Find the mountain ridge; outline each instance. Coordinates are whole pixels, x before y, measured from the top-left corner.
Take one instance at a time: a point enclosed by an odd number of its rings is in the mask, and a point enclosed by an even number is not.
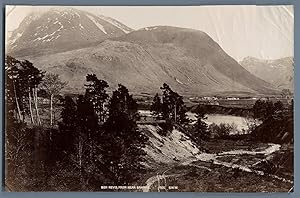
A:
[[[209,35],[202,31],[192,29],[168,26],[155,26],[143,28],[135,31],[126,32],[122,31],[122,34],[104,38],[92,43],[88,43],[87,46],[78,46],[74,49],[62,51],[56,51],[56,43],[47,46],[53,53],[40,54],[33,51],[27,50],[27,55],[19,56],[33,62],[38,68],[61,75],[64,80],[69,81],[68,91],[78,91],[84,89],[85,74],[95,73],[98,77],[107,81],[112,87],[116,87],[119,83],[123,84],[134,92],[145,92],[152,93],[159,92],[159,88],[163,83],[167,83],[175,90],[184,95],[197,95],[202,94],[242,92],[252,94],[277,94],[278,90],[268,83],[258,78],[239,65],[240,64],[227,54]],[[66,11],[59,11],[60,15],[73,16],[76,20],[73,26],[80,29],[80,21],[81,17],[75,17],[76,14],[67,14]],[[104,33],[88,16],[84,16],[88,23],[93,25],[88,26],[84,24],[86,28],[97,29],[97,31]],[[45,19],[47,22],[47,15],[43,15]],[[45,35],[50,35],[52,31],[50,31]],[[39,50],[43,45],[37,47]],[[37,33],[34,28],[33,33]]]
[[[132,29],[117,21],[104,16],[100,17],[88,12],[71,8],[53,8],[48,11],[43,13],[32,13],[25,17],[18,28],[13,32],[8,41],[8,45],[7,52],[12,55],[17,56],[23,56],[35,54],[37,55],[41,55],[77,49],[94,45],[108,38],[122,35],[132,31]],[[73,42],[71,38],[76,38],[76,42]]]
[[[293,91],[294,89],[294,58],[292,57],[285,57],[277,59],[261,59],[253,57],[245,57],[240,63],[243,67],[253,74],[268,82],[272,84],[280,89],[289,89]]]

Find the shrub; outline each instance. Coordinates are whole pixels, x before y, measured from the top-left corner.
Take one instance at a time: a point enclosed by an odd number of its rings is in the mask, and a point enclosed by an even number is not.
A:
[[[222,123],[218,125],[214,123],[212,124],[210,124],[208,128],[208,132],[209,130],[212,137],[213,138],[223,138],[227,137],[233,132],[237,132],[237,125],[233,123],[231,124],[226,123]]]

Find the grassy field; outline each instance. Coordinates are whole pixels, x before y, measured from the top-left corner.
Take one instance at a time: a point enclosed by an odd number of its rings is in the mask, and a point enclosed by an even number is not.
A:
[[[172,191],[189,192],[288,192],[293,185],[287,182],[280,181],[268,176],[264,176],[258,175],[254,173],[242,172],[244,171],[224,167],[220,165],[210,165],[199,162],[197,165],[201,164],[202,166],[209,167],[210,171],[206,169],[192,166],[184,166],[178,167],[172,171],[175,175],[177,172],[180,176],[166,178],[168,186],[178,186],[178,190],[174,190]],[[156,191],[157,186],[157,182],[153,185],[152,190]]]

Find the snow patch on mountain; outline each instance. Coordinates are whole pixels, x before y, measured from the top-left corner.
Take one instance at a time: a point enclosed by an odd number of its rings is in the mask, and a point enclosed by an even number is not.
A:
[[[16,41],[18,39],[23,35],[23,32],[19,33],[17,33],[15,37],[11,40],[10,44],[13,45]]]
[[[159,27],[153,26],[155,27],[146,27],[141,30],[144,30],[149,31],[157,29]]]
[[[58,7],[56,8],[51,9],[56,13],[59,14],[65,18],[70,18],[70,19],[74,18],[78,17],[76,18],[80,18],[80,15],[75,9],[71,8],[63,8],[65,7],[59,8]]]
[[[34,41],[38,41],[42,40],[42,42],[48,42],[56,39],[60,37],[60,35],[53,36],[57,33],[60,32],[63,28],[64,27],[60,21],[55,21],[58,22],[53,24],[57,24],[57,23],[61,26],[58,29],[50,34],[48,34],[42,37],[38,37],[33,40]],[[36,36],[37,34],[38,33],[33,34]]]
[[[180,84],[185,84],[179,80],[180,79],[175,78],[176,81]]]
[[[80,14],[78,14],[78,13],[74,11],[74,14],[79,18],[80,18]]]
[[[98,17],[102,19],[103,20],[104,20],[109,23],[120,29],[125,33],[127,34],[128,33],[132,31],[131,29],[130,31],[130,29],[119,22],[109,17],[107,17],[103,15],[99,15]]]
[[[84,28],[81,23],[79,25],[80,29],[84,29]]]
[[[25,23],[28,24],[29,24],[38,19],[41,17],[41,13],[35,12],[30,13],[29,15],[26,19]]]
[[[98,22],[97,21],[94,17],[88,14],[87,13],[87,17],[94,22],[94,23],[103,33],[107,34],[107,33],[102,25]]]

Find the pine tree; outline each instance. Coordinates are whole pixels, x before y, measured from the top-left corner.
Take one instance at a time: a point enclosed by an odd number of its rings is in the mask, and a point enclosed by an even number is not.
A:
[[[69,131],[73,131],[76,127],[75,122],[76,124],[76,104],[71,97],[67,96],[66,96],[63,101],[63,108],[61,113],[61,117],[62,121],[60,124],[60,127],[62,127],[67,130]]]
[[[98,122],[98,118],[94,110],[93,105],[84,95],[80,95],[77,100],[77,113],[76,111],[77,118],[76,122],[78,123],[75,133],[76,137],[75,144],[76,146],[77,160],[80,171],[80,181],[82,189],[86,189],[86,185],[87,181],[85,180],[90,176],[86,173],[88,172],[92,173],[94,171],[90,168],[94,167],[93,165],[95,162],[95,139],[97,139],[98,131],[99,127]]]
[[[85,95],[79,95],[75,103],[70,97],[65,97],[64,103],[64,107],[61,114],[62,122],[59,124],[61,133],[57,139],[62,139],[69,138],[70,148],[67,146],[71,156],[75,156],[71,159],[75,164],[79,172],[73,173],[79,177],[80,190],[85,190],[90,187],[89,180],[97,181],[98,176],[103,173],[101,157],[102,145],[105,141],[103,137],[103,129],[98,121],[99,121],[98,116],[99,111],[105,111],[97,106],[99,104],[105,100],[99,101],[96,99],[100,100],[104,98],[99,98],[100,94],[106,94],[105,89],[103,93],[104,86],[100,88],[102,81],[98,80],[95,75],[87,75],[87,81],[91,83],[87,86]],[[101,112],[103,116],[105,112]]]
[[[60,131],[59,137],[55,138],[58,143],[57,145],[64,154],[65,152],[68,156],[69,155],[74,151],[73,145],[75,141],[77,127],[79,123],[77,121],[77,106],[76,104],[71,97],[67,96],[66,96],[63,101],[63,108],[61,113],[61,117],[62,121],[59,124],[59,133]],[[68,142],[67,144],[65,143]]]
[[[102,147],[98,143],[102,140],[98,122],[98,118],[94,110],[93,105],[89,99],[82,95],[77,98],[76,104],[71,97],[66,97],[64,101],[64,106],[61,115],[63,121],[59,123],[60,131],[60,136],[55,140],[60,141],[64,140],[69,143],[62,147],[61,151],[62,150],[71,156],[73,155],[75,157],[71,162],[75,160],[75,164],[79,171],[79,181],[81,190],[86,190],[87,186],[87,180],[94,176],[92,175],[99,171],[99,167],[97,167],[99,156],[98,149]]]
[[[13,115],[17,116],[13,116],[21,122],[21,118],[24,122],[24,119],[26,107],[24,100],[26,94],[25,91],[25,87],[21,85],[22,80],[20,76],[21,62],[14,58],[10,56],[7,56],[5,62],[5,69],[6,79],[5,83],[6,87],[5,91],[5,96],[7,107],[7,112]]]
[[[161,109],[163,118],[167,120],[176,124],[185,124],[189,121],[188,120],[186,116],[187,109],[186,108],[183,101],[183,97],[179,95],[179,94],[175,92],[174,92],[165,82],[161,88],[161,89],[163,93],[163,98],[162,107]]]
[[[86,91],[85,96],[91,101],[98,116],[100,124],[101,123],[102,124],[106,120],[106,116],[107,114],[105,105],[109,96],[106,92],[106,89],[109,87],[107,82],[103,80],[99,80],[95,74],[88,74],[86,77],[86,79],[89,84],[86,84]]]
[[[207,119],[206,115],[206,111],[205,107],[201,107],[203,108],[198,108],[196,114],[197,120],[194,126],[193,125],[192,138],[197,144],[200,144],[201,142],[201,140],[206,140],[210,138],[210,134],[208,130],[208,125],[206,124],[204,120]]]
[[[127,88],[123,85],[119,85],[118,89],[114,91],[108,105],[109,111],[109,115],[107,121],[104,125],[105,133],[103,136],[102,155],[103,168],[106,167],[104,172],[110,180],[111,184],[116,185],[127,185],[136,180],[137,174],[141,172],[144,168],[141,163],[144,159],[145,152],[143,151],[147,137],[138,130],[136,122],[139,117],[137,110],[137,103],[129,93]]]
[[[61,90],[68,84],[60,79],[58,74],[47,73],[44,78],[40,86],[41,88],[42,89],[46,91],[50,97],[50,125],[54,124],[53,123],[53,102],[54,96],[58,95]]]
[[[274,106],[273,102],[268,100],[266,101],[261,100],[257,100],[252,108],[253,115],[255,119],[259,119],[259,120],[263,121],[267,119],[274,114],[275,109]]]
[[[26,92],[28,96],[27,98],[29,107],[29,111],[31,119],[31,122],[34,123],[36,122],[34,118],[33,112],[33,108],[35,108],[37,120],[37,124],[41,124],[41,123],[38,111],[37,89],[38,86],[41,82],[44,76],[44,72],[43,72],[35,67],[33,65],[30,61],[26,60],[22,61],[21,62],[21,67],[22,67],[19,71],[19,77],[21,81],[20,84],[26,88]],[[32,104],[34,104],[34,107],[32,107]]]
[[[21,116],[24,122],[26,112],[27,113],[28,109],[32,124],[36,122],[35,121],[33,113],[33,109],[35,108],[37,123],[40,124],[40,118],[38,113],[37,92],[37,87],[41,82],[44,76],[44,72],[34,67],[32,63],[27,60],[20,61],[12,57],[8,56],[6,57],[5,68],[6,73],[7,97],[8,101],[11,101],[14,109],[16,109],[18,119],[21,120]]]
[[[284,106],[282,102],[280,101],[278,101],[274,103],[274,110],[277,111],[282,111],[284,108]]]
[[[156,94],[153,100],[150,110],[155,118],[157,119],[161,119],[162,115],[161,117],[162,109],[162,105],[161,100],[158,94]]]

